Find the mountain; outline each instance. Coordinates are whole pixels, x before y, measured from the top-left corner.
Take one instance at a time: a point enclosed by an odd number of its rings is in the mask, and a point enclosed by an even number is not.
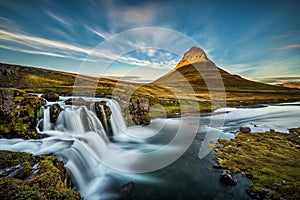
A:
[[[280,98],[286,98],[284,94],[294,93],[298,95],[299,98],[300,91],[290,89],[248,80],[237,75],[234,75],[216,66],[214,62],[209,59],[204,51],[197,47],[191,47],[191,49],[186,52],[181,60],[174,69],[165,75],[154,81],[155,84],[174,89],[181,90],[184,96],[184,92],[187,88],[192,87],[196,95],[200,99],[209,100],[210,96],[208,92],[226,90],[226,101],[235,100],[258,100]]]

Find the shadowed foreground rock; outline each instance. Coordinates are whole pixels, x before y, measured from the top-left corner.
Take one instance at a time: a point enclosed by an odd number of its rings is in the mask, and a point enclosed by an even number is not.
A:
[[[119,196],[118,200],[133,200],[134,198],[134,183],[131,181],[127,183],[120,187],[117,192]]]
[[[232,185],[236,185],[238,181],[237,180],[229,170],[223,170],[222,175],[221,173],[220,181],[225,184]]]

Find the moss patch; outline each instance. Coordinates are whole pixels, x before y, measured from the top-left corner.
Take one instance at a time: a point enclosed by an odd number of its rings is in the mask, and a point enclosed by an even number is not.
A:
[[[0,136],[7,138],[20,138],[31,139],[39,137],[35,129],[36,123],[37,110],[46,103],[43,99],[36,96],[32,96],[27,94],[22,90],[14,89],[0,88],[0,91],[9,90],[14,91],[13,101],[16,107],[7,115],[0,115]]]
[[[230,170],[235,173],[239,172],[243,174],[244,176],[252,178],[253,184],[250,188],[251,191],[261,194],[260,196],[264,198],[266,195],[288,199],[300,199],[300,149],[298,145],[288,140],[289,135],[277,132],[267,132],[263,133],[259,133],[247,134],[239,133],[235,139],[227,140],[219,140],[219,146],[214,148],[221,150],[216,152],[216,155],[219,159],[219,165]]]
[[[64,168],[63,163],[54,156],[35,156],[28,153],[18,152],[0,151],[0,162],[1,170],[11,166],[20,165],[24,166],[22,170],[13,177],[7,178],[0,178],[0,199],[59,199],[81,199],[80,195],[76,192],[66,186],[64,183],[66,179],[66,174]],[[32,169],[34,165],[39,165],[39,170],[34,176],[30,176],[32,173]]]

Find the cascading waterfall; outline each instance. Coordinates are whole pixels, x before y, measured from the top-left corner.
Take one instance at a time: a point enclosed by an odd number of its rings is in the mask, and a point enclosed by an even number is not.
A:
[[[115,163],[119,163],[121,160],[122,165],[126,165],[130,166],[134,161],[132,159],[122,158],[119,148],[113,147],[102,124],[95,113],[94,103],[91,103],[89,107],[83,106],[75,106],[65,105],[63,101],[55,102],[58,103],[62,109],[55,123],[51,123],[50,108],[54,102],[49,102],[41,108],[43,111],[43,116],[37,124],[37,130],[39,134],[48,136],[38,140],[30,140],[16,139],[12,140],[4,139],[1,140],[1,149],[5,149],[15,151],[22,151],[32,153],[37,155],[54,154],[58,156],[65,163],[65,167],[73,179],[76,188],[85,199],[117,199],[115,190],[111,190],[110,180],[114,177],[118,179],[125,176],[120,176],[119,172],[104,165],[102,161],[113,158]],[[127,128],[123,119],[120,108],[115,100],[93,98],[95,99],[86,99],[92,101],[106,101],[112,112],[110,121],[112,128],[114,134],[125,133]],[[106,117],[102,105],[103,116]]]
[[[50,107],[48,107],[44,109],[43,112],[43,120],[42,118],[43,122],[43,130],[46,131],[50,130],[51,129],[50,116]]]
[[[124,120],[122,114],[119,104],[114,100],[110,100],[112,101],[108,101],[107,104],[110,108],[112,111],[112,115],[110,120],[111,122],[112,130],[114,134],[114,135],[118,135],[124,133],[122,134],[126,133],[126,130],[127,128]]]

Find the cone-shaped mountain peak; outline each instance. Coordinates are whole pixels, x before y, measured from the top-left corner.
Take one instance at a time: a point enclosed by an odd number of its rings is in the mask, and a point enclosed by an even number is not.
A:
[[[205,52],[200,48],[193,46],[186,52],[181,60],[175,68],[175,70],[181,67],[191,64],[201,62],[208,62],[210,61],[207,57]]]

